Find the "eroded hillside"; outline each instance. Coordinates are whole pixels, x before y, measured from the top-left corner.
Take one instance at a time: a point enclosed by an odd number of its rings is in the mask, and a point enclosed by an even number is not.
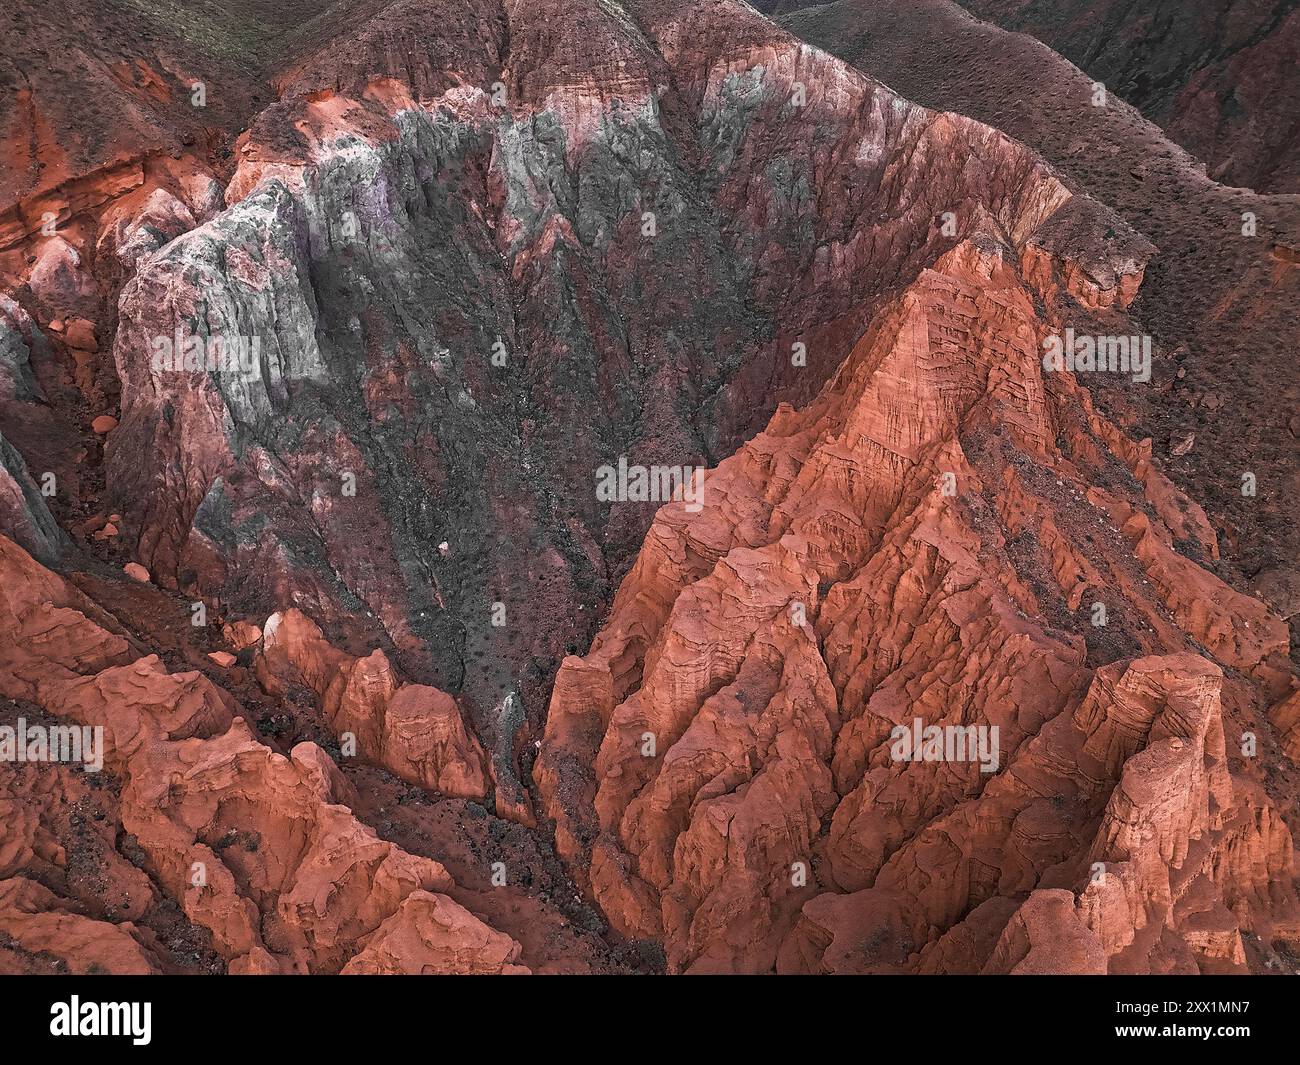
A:
[[[21,972],[1241,971],[1282,965],[1298,941],[1292,834],[1300,710],[1286,618],[1287,452],[1250,434],[1293,396],[1293,375],[1229,431],[1196,427],[1192,463],[1219,446],[1252,452],[1261,492],[1243,503],[1165,463],[1152,429],[1194,387],[1195,409],[1226,423],[1240,390],[1211,405],[1203,375],[1231,332],[1281,330],[1295,282],[1283,204],[1217,187],[1169,147],[1182,212],[1256,210],[1272,244],[1232,252],[1210,309],[1180,298],[1188,215],[1143,209],[1061,146],[1085,125],[1069,104],[1035,137],[930,82],[899,84],[917,36],[834,58],[824,22],[790,24],[825,52],[733,0],[475,4],[401,0],[350,7],[211,4],[180,22],[150,4],[109,4],[67,73],[6,92],[0,199],[0,685],[5,720],[101,727],[104,767],[0,764],[0,801],[12,811],[0,851],[0,967]],[[1058,371],[1043,364],[1044,342],[1065,332],[1155,340],[1146,375]],[[698,498],[603,494],[602,469],[698,470]],[[896,756],[894,727],[979,735],[985,760]],[[30,43],[20,73],[58,36]],[[1163,162],[1143,179],[1170,193]],[[25,3],[5,17],[36,26]]]

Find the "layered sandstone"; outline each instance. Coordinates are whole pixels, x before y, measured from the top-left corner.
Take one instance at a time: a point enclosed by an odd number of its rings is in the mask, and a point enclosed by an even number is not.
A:
[[[143,853],[148,878],[135,877],[144,897],[160,889],[180,902],[188,921],[205,929],[231,972],[329,972],[351,964],[397,971],[515,970],[520,946],[485,926],[443,894],[453,883],[438,862],[412,855],[381,839],[349,811],[349,789],[330,758],[314,744],[299,744],[286,759],[253,737],[230,696],[199,674],[169,674],[153,655],[135,660],[130,640],[97,622],[93,605],[5,538],[0,540],[0,624],[5,634],[0,695],[37,705],[50,714],[105,730],[105,768],[122,777],[121,823]],[[10,880],[2,928],[27,951],[66,958],[75,968],[95,963],[113,972],[151,969],[130,922],[94,922],[79,916],[73,906],[20,877]],[[57,868],[68,862],[67,854],[50,858]]]
[[[379,649],[361,660],[336,649],[324,639],[318,627],[296,609],[268,618],[258,645],[256,669],[264,689],[273,694],[284,694],[288,685],[298,683],[312,690],[321,701],[322,715],[337,735],[349,735],[355,743],[352,753],[386,767],[399,778],[445,794],[481,799],[487,795],[488,775],[484,751],[467,729],[455,701],[447,694],[429,686],[399,682],[385,655]]]
[[[1231,779],[1225,764],[1220,665],[1249,673],[1263,692],[1281,682],[1288,641],[1283,622],[1176,553],[1150,496],[1206,532],[1205,519],[1109,427],[1070,375],[1043,373],[1038,340],[1048,329],[1007,252],[987,236],[951,251],[880,315],[818,399],[805,410],[781,409],[766,430],[707,476],[703,512],[676,503],[662,510],[589,656],[567,659],[557,680],[536,775],[563,854],[589,872],[592,894],[626,935],[663,937],[671,968],[686,971],[970,971],[1046,964],[1130,971],[1138,964],[1181,970],[1243,964],[1239,932],[1295,907],[1291,840],[1259,789]],[[912,723],[998,730],[993,765],[972,760],[897,760],[890,730]],[[1070,947],[1047,944],[1038,908],[1011,922],[1010,907],[1046,887],[1075,889],[1081,930]],[[1252,858],[1225,870],[1224,852],[1238,847]],[[1087,879],[1101,865],[1104,891]]]
[[[1091,332],[1146,334],[1154,341],[1150,385],[1137,389],[1097,374],[1088,387],[1101,407],[1136,442],[1149,435],[1152,461],[1202,504],[1223,548],[1219,575],[1240,589],[1263,594],[1274,612],[1294,625],[1295,605],[1286,589],[1296,586],[1300,531],[1289,504],[1300,484],[1297,449],[1300,384],[1294,373],[1295,305],[1300,289],[1294,249],[1300,246],[1300,211],[1293,199],[1232,186],[1240,178],[1207,174],[1205,164],[1175,143],[1114,91],[1098,99],[1093,78],[1032,37],[974,19],[954,0],[846,0],[793,14],[780,21],[793,32],[930,107],[959,111],[1003,129],[1053,163],[1071,189],[1102,201],[1156,244],[1130,323],[1118,324],[1104,316],[1087,327]],[[1279,31],[1296,19],[1225,0],[1187,12],[1156,2],[1160,20],[1129,27],[1143,34],[1168,25],[1167,44],[1149,53],[1150,64],[1188,68],[1183,50],[1190,40],[1199,61],[1241,44],[1243,27],[1256,26],[1262,51],[1278,36],[1266,28],[1280,17]],[[1264,107],[1220,128],[1226,134],[1243,132],[1248,140],[1267,123],[1290,121],[1283,91],[1263,91]],[[1101,4],[1095,13],[1059,27],[1086,36],[1102,22],[1125,21],[1138,7]],[[991,0],[983,8],[1017,9],[1029,19],[1056,21],[1049,10]],[[1287,77],[1282,66],[1251,62],[1252,78]],[[1286,150],[1288,138],[1269,134],[1269,150]],[[1123,34],[1115,43],[1121,57],[1132,41]],[[1220,93],[1216,98],[1232,107],[1246,102]],[[1230,11],[1224,25],[1206,26]],[[1195,547],[1179,545],[1196,562]]]

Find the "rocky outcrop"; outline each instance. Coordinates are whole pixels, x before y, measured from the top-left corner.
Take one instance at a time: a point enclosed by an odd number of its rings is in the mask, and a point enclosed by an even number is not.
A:
[[[1300,529],[1288,504],[1297,482],[1294,414],[1300,394],[1293,370],[1294,317],[1290,309],[1300,295],[1300,273],[1287,265],[1300,241],[1300,213],[1287,197],[1262,195],[1213,181],[1203,166],[1113,91],[1099,98],[1091,77],[1036,39],[973,18],[953,0],[845,0],[782,17],[786,28],[930,107],[958,111],[999,127],[1049,160],[1070,187],[1106,204],[1155,244],[1128,323],[1103,314],[1078,333],[1149,336],[1153,345],[1150,383],[1135,389],[1104,375],[1093,375],[1087,385],[1111,421],[1136,438],[1151,436],[1151,461],[1203,506],[1223,548],[1220,575],[1239,590],[1286,587],[1300,555]],[[1150,69],[1188,68],[1183,48],[1188,39],[1207,42],[1196,62],[1239,44],[1243,25],[1266,25],[1276,16],[1227,2],[1202,5],[1193,13],[1158,3],[1141,7],[1160,16],[1149,24],[1128,23],[1142,36],[1159,35],[1163,46],[1148,54]],[[1061,27],[1086,36],[1139,7],[1103,4]],[[1010,3],[1027,18],[1054,23],[1072,4],[1027,8]],[[1262,122],[1291,121],[1287,109],[1267,104],[1254,115]],[[1284,77],[1280,67],[1258,64],[1250,77]],[[1232,17],[1208,32],[1204,23],[1230,10]],[[1131,42],[1126,31],[1111,43],[1122,54]],[[1295,141],[1280,133],[1267,139],[1276,148]],[[1273,606],[1284,619],[1292,611]]]
[[[76,904],[60,898],[36,882],[22,877],[0,880],[0,931],[6,939],[0,945],[0,966],[7,961],[6,955],[42,956],[59,961],[73,974],[146,975],[158,971],[158,962],[130,922],[114,923],[85,917]]]
[[[987,237],[954,249],[885,310],[812,406],[779,411],[766,431],[708,474],[702,512],[677,502],[662,510],[589,656],[567,659],[557,680],[536,775],[562,854],[589,872],[592,894],[626,935],[663,936],[671,968],[688,971],[978,970],[990,956],[1033,967],[1056,953],[1125,972],[1132,935],[1099,926],[1078,869],[1136,859],[1138,837],[1156,848],[1106,882],[1131,905],[1114,922],[1168,933],[1169,967],[1242,963],[1230,934],[1252,920],[1236,901],[1257,889],[1250,877],[1213,882],[1214,844],[1228,848],[1228,822],[1275,818],[1261,794],[1228,781],[1218,697],[1223,672],[1197,649],[1276,685],[1289,641],[1283,623],[1206,572],[1167,580],[1170,532],[1144,511],[1139,536],[1112,467],[1126,469],[1139,504],[1138,454],[1117,447],[1071,375],[1043,372],[1038,338],[1048,331],[1008,257]],[[1077,943],[1038,946],[1050,925],[1030,910],[1000,943],[994,926],[960,932],[966,913],[999,913],[1036,889],[1068,885],[1080,893]],[[1278,870],[1291,908],[1290,844],[1266,831],[1245,845]],[[1214,615],[1190,609],[1180,590],[1201,583],[1219,605]],[[899,752],[903,737],[937,729],[938,747]],[[1164,862],[1184,871],[1175,887]]]
[[[331,759],[314,744],[299,744],[287,758],[256,740],[229,695],[198,674],[169,674],[153,656],[133,661],[130,641],[93,621],[97,609],[7,539],[0,539],[0,627],[6,636],[0,670],[0,696],[30,702],[56,717],[103,729],[104,767],[122,776],[121,823],[143,855],[143,867],[195,926],[205,929],[231,972],[335,972],[355,960],[362,971],[517,971],[518,946],[442,896],[453,882],[442,866],[382,840],[347,808],[356,802]],[[8,910],[0,911],[0,930],[27,952],[51,954],[121,972],[148,968],[131,923],[86,920],[74,906],[19,878],[9,880]]]
[[[258,648],[256,669],[265,690],[282,695],[295,683],[308,688],[320,699],[324,718],[337,735],[351,737],[348,753],[375,762],[403,780],[450,795],[482,799],[488,791],[487,757],[467,729],[455,700],[433,687],[399,682],[382,650],[360,659],[335,649],[323,638],[319,628],[296,609],[267,619]]]
[[[526,968],[513,964],[520,954],[520,946],[507,936],[494,932],[456,903],[445,896],[417,890],[404,898],[398,913],[369,938],[364,949],[351,959],[342,971],[346,975],[431,975],[448,974],[471,975],[516,975],[529,973]]]
[[[47,562],[52,562],[60,555],[66,543],[66,539],[47,507],[31,477],[23,458],[11,444],[0,434],[0,529],[20,544],[34,556]]]
[[[392,952],[388,940],[408,941],[418,917],[404,903],[418,891],[460,910],[440,893],[451,886],[451,879],[437,862],[407,854],[361,825],[341,801],[328,757],[310,744],[296,748],[289,759],[268,750],[239,723],[217,739],[153,748],[142,756],[124,793],[124,824],[150,856],[152,870],[168,892],[181,899],[191,920],[212,930],[215,947],[229,960],[231,972],[334,972],[350,964],[377,938],[380,957]],[[479,964],[493,972],[518,956],[519,946],[464,913],[439,935],[421,934],[414,945],[396,953],[395,972],[449,971],[444,955],[464,963],[490,952]],[[374,962],[357,960],[363,971]]]

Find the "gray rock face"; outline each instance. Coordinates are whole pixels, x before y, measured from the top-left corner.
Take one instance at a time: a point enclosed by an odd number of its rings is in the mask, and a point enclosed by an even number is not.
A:
[[[0,399],[23,403],[43,401],[44,397],[32,371],[30,359],[30,345],[44,342],[44,337],[38,333],[26,312],[11,298],[0,295]]]
[[[0,432],[0,533],[13,539],[39,560],[47,563],[56,561],[68,542],[50,512],[43,496],[19,450]],[[24,310],[12,299],[0,296],[0,425],[30,421],[29,412],[44,411],[45,396],[31,366],[31,350],[36,346],[42,355],[47,353],[46,341]],[[42,483],[50,489],[57,488],[57,478],[42,476]]]
[[[67,546],[66,538],[48,509],[39,489],[33,482],[22,455],[0,434],[0,533],[14,540],[36,559],[47,564],[55,563]]]

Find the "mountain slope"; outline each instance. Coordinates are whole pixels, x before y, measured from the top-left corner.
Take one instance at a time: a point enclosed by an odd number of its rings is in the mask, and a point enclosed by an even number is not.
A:
[[[1300,713],[1287,622],[1293,455],[1270,430],[1285,422],[1296,241],[1289,201],[1220,187],[1127,106],[1091,110],[1084,76],[1043,46],[933,2],[921,14],[845,2],[776,25],[735,0],[317,4],[207,3],[178,18],[169,3],[113,0],[76,41],[74,79],[10,93],[1,112],[18,161],[0,180],[0,574],[0,691],[5,719],[102,725],[108,740],[102,788],[70,766],[0,765],[0,796],[17,814],[0,850],[0,965],[18,971],[438,972],[699,971],[1240,971],[1280,964],[1297,939],[1292,832]],[[1043,364],[1045,346],[1066,335],[1153,338],[1151,370],[1076,374]],[[986,757],[896,758],[893,727],[961,727]],[[992,44],[1052,65],[1064,94],[977,65]],[[1201,234],[1250,210],[1259,236],[1205,251]],[[194,68],[221,104],[197,119],[183,91]],[[75,94],[98,94],[124,117],[116,128]],[[38,52],[69,42],[63,25],[24,44]],[[1040,108],[1037,126],[1005,112],[1020,97]],[[1215,382],[1233,344],[1253,354]],[[1247,467],[1260,491],[1232,498]]]

